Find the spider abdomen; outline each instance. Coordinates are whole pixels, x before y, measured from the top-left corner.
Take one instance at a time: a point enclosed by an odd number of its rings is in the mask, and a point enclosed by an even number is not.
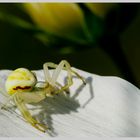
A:
[[[25,68],[19,68],[17,69],[12,72],[11,73],[8,77],[6,81],[6,84],[5,84],[7,92],[9,92],[7,93],[11,95],[14,94],[16,92],[31,91],[34,86],[35,85],[37,80],[36,81],[36,77],[32,72]]]

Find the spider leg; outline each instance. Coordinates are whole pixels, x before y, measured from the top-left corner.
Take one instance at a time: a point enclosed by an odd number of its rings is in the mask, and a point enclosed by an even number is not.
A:
[[[45,63],[44,62],[43,67],[45,78],[46,83],[47,82],[51,81],[51,77],[48,69],[48,65],[49,64]]]
[[[22,115],[23,115],[24,119],[34,127],[39,130],[43,132],[45,132],[48,128],[44,125],[40,123],[35,119],[33,118],[28,110],[28,109],[25,104],[23,100],[21,100],[19,94],[16,94],[16,96],[14,96],[14,101]]]
[[[12,95],[8,97],[6,98],[9,98],[5,101],[6,102],[1,105],[3,106],[0,106],[1,109],[6,109],[8,104],[12,104],[12,105],[14,104],[10,103],[11,99],[12,101],[15,95],[14,93],[13,95]]]
[[[71,68],[70,64],[65,60],[63,60],[59,63],[61,64],[62,62],[63,66],[61,70],[65,67],[65,69],[67,72],[67,81],[66,86],[65,84],[62,88],[61,86],[61,89],[56,91],[55,94],[61,93],[62,92],[68,89],[73,83],[72,75]],[[56,69],[57,71],[57,68]]]
[[[75,71],[71,69],[71,72],[76,75],[79,79],[81,79],[84,85],[86,85],[86,82],[84,78]]]
[[[59,64],[60,65],[58,65],[54,63],[50,62],[43,64],[47,66],[48,69],[48,67],[55,68],[57,69],[54,71],[58,71],[56,72],[55,72],[54,76],[52,78],[54,82],[53,83],[57,80],[57,76],[58,77],[61,70],[64,69],[62,70],[67,70],[66,66],[64,65],[67,64],[70,66],[70,65],[66,60],[62,60]],[[70,69],[70,71],[80,79],[81,79],[84,84],[86,85],[86,83],[85,79],[81,76],[75,71],[70,68],[72,67],[68,68]]]
[[[55,93],[57,94],[63,91],[68,89],[73,83],[72,76],[72,72],[74,71],[71,70],[71,66],[70,65],[66,60],[62,60],[59,64],[60,65],[57,65],[53,63],[50,62],[46,63],[47,66],[52,68],[56,68],[54,72],[53,73],[52,78],[50,82],[51,85],[55,86],[57,79],[62,69],[66,70],[68,75],[67,82],[68,83],[64,86],[60,88],[62,89],[57,90]]]
[[[58,82],[56,82],[56,86],[57,84],[60,88],[64,87]],[[69,90],[67,88],[65,91],[66,94],[69,94]]]
[[[6,110],[7,111],[11,113],[13,113],[18,117],[23,120],[22,116],[20,115],[10,108],[7,107],[8,104],[11,104],[13,106],[15,105],[9,101],[13,100],[13,98],[15,94],[10,96],[6,95],[7,94],[4,90],[0,89],[0,93],[4,94],[2,95],[4,96],[6,96],[4,97],[8,99],[3,103],[0,103],[1,105],[0,104],[0,109]]]
[[[48,82],[53,86],[55,86],[56,81],[59,75],[59,74],[63,68],[64,67],[64,63],[63,65],[62,61],[58,64],[60,65],[57,65],[51,62],[46,63],[43,65],[47,67],[48,69],[48,67],[55,68],[56,68],[52,75],[52,76],[49,80]],[[47,76],[47,75],[46,74],[46,76]]]

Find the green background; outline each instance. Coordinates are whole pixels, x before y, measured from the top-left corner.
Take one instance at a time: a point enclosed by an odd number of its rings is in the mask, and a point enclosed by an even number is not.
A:
[[[42,43],[42,42],[32,36],[32,35],[25,31],[21,30],[18,28],[16,28],[8,23],[1,21],[0,22],[0,69],[15,69],[19,67],[26,67],[33,70],[38,69],[42,69],[42,66],[44,62],[51,62],[58,63],[63,59],[65,59],[69,61],[72,66],[89,72],[101,75],[108,76],[118,76],[124,78],[120,71],[120,69],[114,62],[108,54],[99,47],[94,47],[89,49],[81,50],[78,51],[74,53],[66,54],[60,54],[57,49],[51,50],[46,48]],[[140,11],[139,9],[137,14],[133,20],[125,30],[120,34],[120,38],[121,46],[125,54],[129,64],[131,68],[138,85],[140,85],[140,49]],[[18,15],[20,15],[26,18],[28,18],[20,12],[22,13],[15,8],[13,4],[0,4],[0,10],[11,11]]]

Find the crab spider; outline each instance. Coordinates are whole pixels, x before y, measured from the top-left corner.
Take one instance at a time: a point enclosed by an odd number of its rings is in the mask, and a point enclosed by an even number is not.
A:
[[[32,125],[34,127],[43,132],[45,132],[48,128],[48,127],[40,123],[34,118],[33,118],[28,109],[26,105],[28,103],[37,103],[41,101],[50,96],[53,96],[67,90],[73,83],[72,74],[76,75],[79,79],[81,79],[84,84],[86,84],[86,83],[83,77],[81,77],[78,73],[73,70],[72,70],[70,65],[66,60],[62,60],[59,64],[59,65],[49,62],[50,63],[44,63],[43,68],[45,77],[45,81],[43,82],[39,82],[36,77],[35,74],[27,69],[23,68],[19,68],[13,71],[8,77],[5,84],[7,92],[7,93],[11,95],[7,101],[1,108],[1,109],[6,108],[7,104],[12,100],[19,110],[26,121]],[[63,86],[59,83],[57,81],[59,75],[62,69],[67,71],[67,83]],[[49,72],[49,67],[55,69],[51,76]]]

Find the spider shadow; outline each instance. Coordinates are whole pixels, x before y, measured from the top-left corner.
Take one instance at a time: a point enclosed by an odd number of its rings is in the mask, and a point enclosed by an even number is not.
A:
[[[92,77],[89,77],[85,79],[87,83],[86,86],[90,85],[89,86],[89,89],[90,95],[89,99],[82,105],[80,104],[78,99],[76,99],[79,95],[85,86],[86,85],[81,84],[75,92],[73,96],[71,96],[68,94],[66,94],[62,93],[53,97],[49,97],[37,104],[39,105],[41,110],[38,114],[34,116],[38,121],[48,126],[50,129],[51,130],[47,131],[48,134],[53,137],[57,136],[58,134],[55,130],[53,126],[53,121],[51,116],[57,114],[70,114],[72,112],[78,112],[78,108],[85,108],[88,103],[94,98],[94,94],[92,84]],[[73,78],[78,78],[74,76]],[[63,80],[66,82],[66,79]]]
[[[93,80],[93,78],[92,77],[88,77],[84,80],[86,80],[86,86],[89,86],[89,90],[90,96],[86,102],[85,100],[85,103],[80,106],[83,108],[84,108],[89,104],[87,103],[91,103],[90,102],[94,97],[94,92],[92,84]],[[75,99],[80,93],[83,89],[85,86],[83,83],[75,92],[75,93],[71,98]],[[73,77],[76,78],[78,77]]]

